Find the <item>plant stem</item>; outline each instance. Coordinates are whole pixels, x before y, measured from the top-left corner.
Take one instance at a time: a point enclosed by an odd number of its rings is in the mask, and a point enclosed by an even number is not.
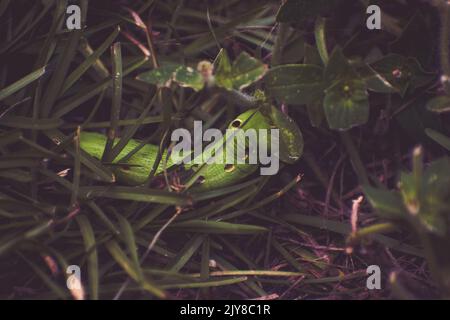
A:
[[[240,91],[236,90],[229,90],[222,88],[217,88],[221,95],[223,95],[229,102],[243,107],[250,108],[255,108],[257,105],[257,99]]]
[[[317,165],[317,161],[311,153],[304,153],[303,158],[306,162],[307,164],[316,176],[316,177],[320,183],[321,183],[325,190],[327,190],[329,186],[329,177],[325,176],[325,175],[322,169]],[[339,196],[335,190],[334,191],[334,187],[331,191],[331,196],[333,200],[337,205],[341,205],[342,203]]]
[[[440,44],[440,59],[442,71],[442,82],[447,93],[450,94],[450,79],[449,44],[450,46],[449,39],[450,17],[450,6],[444,0],[441,5],[437,8],[441,11],[441,21]]]
[[[397,229],[396,226],[391,223],[387,222],[388,223],[380,223],[359,229],[358,231],[353,234],[349,237],[350,242],[354,243],[361,239],[370,235],[382,233],[385,233],[393,231]]]
[[[285,23],[279,23],[279,26],[272,53],[272,57],[271,62],[272,66],[275,66],[281,64],[282,60],[282,54],[289,26]]]
[[[358,177],[360,184],[365,185],[369,185],[369,179],[366,171],[358,152],[350,135],[348,132],[341,132],[340,135],[343,143],[348,153],[353,167]]]

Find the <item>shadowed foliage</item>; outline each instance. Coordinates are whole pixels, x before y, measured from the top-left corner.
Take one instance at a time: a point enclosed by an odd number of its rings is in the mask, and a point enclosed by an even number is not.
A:
[[[450,242],[449,199],[450,104],[449,9],[443,2],[385,0],[375,1],[251,0],[203,1],[165,0],[128,1],[0,0],[0,219],[0,299],[338,299],[449,298],[450,290],[448,246]],[[280,171],[274,176],[261,176],[255,168],[240,172],[230,165],[211,170],[170,163],[171,133],[181,127],[192,133],[196,119],[206,128],[226,129],[237,124],[280,129]],[[366,29],[368,2],[382,7],[382,30]],[[366,268],[378,264],[382,271],[382,291],[366,289]],[[81,30],[66,29],[66,7],[74,2],[81,7]],[[74,281],[67,269],[72,264],[81,267],[81,289],[68,289],[66,280]],[[258,112],[253,120],[238,117],[250,109]],[[211,176],[221,181],[226,183],[208,183]]]

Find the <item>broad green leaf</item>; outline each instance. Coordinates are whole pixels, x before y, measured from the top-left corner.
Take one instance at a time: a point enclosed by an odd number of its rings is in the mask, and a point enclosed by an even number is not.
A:
[[[450,112],[450,97],[448,96],[440,96],[432,99],[427,103],[427,109],[433,112],[437,113],[441,113]]]
[[[336,46],[330,56],[327,64],[325,70],[325,79],[328,83],[328,87],[329,86],[340,80],[351,80],[358,77],[357,73],[350,64],[348,60],[344,55],[341,48]]]
[[[381,93],[394,93],[398,91],[391,83],[380,74],[378,73],[368,65],[367,65],[360,70],[358,72],[360,76],[366,83],[366,88],[370,91]]]
[[[195,90],[196,91],[203,89],[205,83],[203,78],[200,73],[199,73],[192,68],[190,67],[180,66],[175,71],[173,80],[181,86],[184,87],[189,87]]]
[[[423,192],[421,201],[421,205],[419,217],[422,223],[429,231],[442,237],[447,233],[448,225],[448,211],[450,207],[449,198],[450,200],[450,188],[448,187],[450,184],[450,161],[448,157],[444,157],[433,162],[425,169],[421,180],[423,184],[422,188]]]
[[[280,8],[277,14],[276,20],[279,22],[291,23],[292,22],[303,22],[308,19],[321,15],[328,12],[336,4],[337,0],[287,0]]]
[[[295,65],[285,65],[274,67],[268,71],[264,79],[267,90],[270,95],[278,100],[288,104],[299,105],[313,103],[321,99],[324,90],[323,77],[323,69],[314,65],[297,64]]]
[[[428,231],[442,237],[444,237],[447,231],[447,221],[445,216],[439,212],[434,212],[432,207],[429,211],[427,210],[422,210],[421,214],[420,215],[420,220],[425,227]]]
[[[416,183],[413,175],[408,173],[402,172],[400,176],[399,186],[405,207],[408,209],[408,212],[414,215],[420,211],[421,202],[420,195],[420,189]]]
[[[215,83],[219,86],[225,88],[229,90],[233,89],[233,83],[231,78],[232,68],[231,62],[227,53],[224,49],[221,49],[216,59],[217,67],[215,73]]]
[[[396,219],[403,218],[406,214],[400,194],[397,192],[387,190],[379,189],[368,186],[364,186],[363,190],[370,203],[380,216],[384,218],[391,219]]]
[[[215,81],[216,85],[227,89],[228,90],[241,90],[262,78],[267,70],[267,66],[260,61],[252,57],[245,52],[241,53],[231,65],[227,53],[222,49],[218,57],[218,67],[215,74]]]
[[[367,91],[364,82],[359,80],[337,82],[337,84],[326,90],[326,95],[324,101],[324,107],[326,118],[331,129],[347,130],[355,126],[364,124],[368,121],[369,115],[369,103]]]
[[[319,101],[320,102],[307,104],[307,111],[310,122],[313,127],[320,127],[325,117],[323,106],[323,100],[319,100]]]
[[[310,65],[315,65],[319,67],[323,67],[323,63],[319,52],[317,48],[317,47],[310,45],[307,43],[305,43],[304,48],[304,63]]]
[[[450,158],[444,157],[434,161],[428,166],[424,172],[422,181],[425,185],[424,189],[428,196],[435,197],[443,201],[439,201],[444,205],[440,208],[444,210],[449,207],[450,192],[450,188],[447,187],[450,185]],[[434,204],[438,203],[433,200]]]
[[[319,127],[322,123],[325,117],[323,107],[323,99],[321,99],[306,105],[309,118],[311,125],[315,127]],[[304,49],[305,54],[304,63],[307,64],[318,65],[316,66],[322,67],[323,65],[322,60],[319,53],[317,48],[306,43]]]
[[[215,63],[217,64],[216,70],[216,74],[227,74],[231,73],[232,67],[231,62],[228,55],[226,51],[222,48],[217,55]]]
[[[429,17],[425,16],[423,10],[417,10],[403,28],[400,36],[390,44],[390,50],[395,53],[407,56],[412,55],[423,65],[427,66],[435,63],[436,55],[430,54],[430,50],[435,44],[435,30],[430,27]]]
[[[145,82],[151,84],[161,86],[166,86],[170,85],[170,81],[173,80],[174,74],[176,70],[177,66],[172,64],[161,66],[160,67],[140,74],[137,77],[137,79]]]
[[[425,72],[415,58],[409,58],[396,54],[390,54],[373,63],[371,66],[381,77],[387,81],[403,96],[409,88],[415,89],[423,86],[430,82],[433,78],[433,76]]]
[[[411,99],[406,108],[397,111],[395,118],[401,129],[410,137],[418,143],[425,143],[429,141],[424,131],[425,128],[429,128],[440,131],[442,130],[442,121],[440,120],[441,116],[426,109],[427,97],[420,97],[416,99]]]
[[[285,43],[282,49],[281,58],[281,64],[294,64],[301,63],[304,59],[306,45],[305,41],[305,37],[301,34],[297,34],[287,39],[286,39]],[[306,63],[308,62],[303,62]]]
[[[276,108],[272,106],[270,109],[270,113],[269,115],[271,123],[275,126],[280,129],[280,158],[283,162],[291,164],[294,163],[302,156],[303,152],[304,143],[302,134],[299,128],[295,122],[288,116]]]
[[[241,90],[262,78],[267,70],[267,66],[257,59],[252,57],[248,54],[246,52],[242,52],[233,63],[232,69],[232,73],[233,85],[235,89]]]
[[[364,124],[368,121],[369,115],[369,103],[367,90],[364,81],[359,79],[358,74],[350,64],[348,60],[344,55],[340,47],[335,47],[330,57],[327,65],[325,69],[325,78],[330,87],[325,91],[324,106],[324,110],[327,121],[331,129],[347,130],[355,126]]]
[[[448,187],[450,184],[450,162],[448,157],[433,161],[422,174],[419,169],[419,175],[412,173],[402,173],[400,181],[400,188],[404,204],[412,216],[416,218],[427,231],[442,237],[447,233],[447,218],[449,206],[450,190]]]
[[[142,73],[136,77],[137,79],[145,82],[159,86],[169,86],[172,80],[181,86],[185,87],[189,87],[197,91],[201,90],[204,85],[204,81],[200,73],[193,69],[193,68],[181,65],[172,64],[168,64],[158,68]]]

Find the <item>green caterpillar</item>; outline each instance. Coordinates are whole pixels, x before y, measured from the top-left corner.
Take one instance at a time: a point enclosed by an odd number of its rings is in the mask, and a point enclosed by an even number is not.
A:
[[[259,164],[240,163],[231,165],[220,163],[206,163],[202,165],[188,164],[183,165],[185,170],[201,170],[195,188],[204,190],[225,187],[233,184],[252,174],[259,168]],[[126,184],[135,185],[143,184],[148,177],[149,173],[153,166],[158,153],[158,145],[147,144],[128,159],[125,166],[114,166],[113,170],[118,180]],[[256,108],[245,112],[240,115],[230,123],[229,128],[232,129],[239,128],[244,131],[251,128],[256,130],[261,129],[269,130],[277,127],[269,118]],[[81,132],[80,137],[80,147],[89,154],[98,159],[102,157],[105,147],[107,139],[105,135],[91,132]],[[114,162],[118,161],[136,148],[141,142],[131,139],[123,149]],[[301,137],[301,133],[295,125],[296,129],[294,133],[284,128],[280,128],[281,135],[289,137]],[[171,169],[176,165],[169,155],[167,160],[166,169]],[[161,161],[155,173],[156,175],[163,173],[163,161]],[[272,112],[279,116],[281,112],[272,107]],[[168,151],[164,150],[162,159],[166,159]],[[224,141],[216,141],[223,145]],[[303,141],[301,138],[301,150]],[[284,157],[280,157],[282,161]]]

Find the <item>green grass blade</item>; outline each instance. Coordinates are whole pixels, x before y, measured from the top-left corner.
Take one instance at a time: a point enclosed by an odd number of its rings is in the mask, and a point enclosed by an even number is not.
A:
[[[191,221],[184,221],[186,222],[175,223],[168,228],[171,229],[180,229],[186,232],[196,232],[211,234],[235,234],[242,235],[259,233],[263,233],[268,231],[268,229],[264,227],[253,225],[239,224],[217,221],[189,220]]]
[[[69,39],[65,47],[63,52],[60,54],[57,65],[56,70],[53,75],[45,92],[45,94],[41,103],[41,116],[44,118],[48,118],[57,99],[60,95],[62,86],[67,73],[71,63],[76,54],[76,50],[79,41],[82,35],[82,30],[77,30],[70,33]]]
[[[1,101],[6,98],[25,87],[29,84],[38,79],[46,72],[46,67],[42,67],[19,80],[12,84],[0,90],[0,101]]]
[[[35,263],[21,255],[21,258],[32,268],[34,272],[43,282],[59,299],[63,299],[64,300],[68,298],[68,293],[51,279],[47,274],[46,272],[41,269],[41,267],[37,266]]]
[[[44,130],[55,129],[60,127],[64,122],[60,119],[35,119],[27,117],[19,116],[6,116],[0,119],[0,125],[8,127],[23,129]]]
[[[85,247],[85,252],[88,258],[88,270],[90,294],[90,299],[97,300],[99,297],[99,276],[98,255],[96,246],[97,246],[93,228],[87,217],[83,215],[80,215],[75,218],[78,224],[82,235]]]
[[[123,237],[128,250],[130,256],[134,265],[134,269],[136,270],[138,278],[138,282],[141,282],[143,278],[143,274],[140,263],[138,255],[138,250],[135,239],[134,232],[130,224],[126,218],[119,214],[115,214],[119,222],[121,232],[121,236]]]
[[[168,266],[167,269],[173,272],[177,272],[180,271],[196,252],[203,242],[205,238],[201,235],[197,235],[188,241],[184,247],[180,251],[177,255]]]
[[[434,130],[428,128],[424,130],[428,137],[429,137],[437,143],[449,151],[450,151],[450,138]]]
[[[80,162],[91,170],[100,178],[105,181],[110,183],[115,182],[115,177],[111,171],[105,167],[97,160],[82,150],[80,150]],[[60,145],[67,140],[67,137],[58,130],[49,130],[44,132],[50,139],[58,145]],[[75,157],[75,153],[73,147],[69,146],[64,146],[66,151]]]
[[[106,227],[106,228],[112,232],[112,234],[119,235],[120,231],[117,229],[115,225],[103,211],[94,201],[88,201],[87,205],[93,212],[98,218]]]
[[[15,236],[11,239],[0,240],[0,256],[1,256],[11,249],[16,245],[23,241],[27,240],[31,240],[39,236],[48,231],[53,222],[54,221],[50,220],[40,224],[31,229],[30,230],[23,233]]]
[[[238,278],[233,278],[221,280],[214,280],[198,282],[184,283],[177,283],[171,284],[161,285],[162,288],[167,289],[185,289],[204,288],[224,286],[228,285],[232,285],[247,281],[247,277],[236,277]]]
[[[142,187],[121,187],[117,186],[111,187],[94,186],[90,187],[80,187],[80,197],[85,199],[104,198],[117,199],[152,203],[156,203],[176,205],[187,205],[191,203],[191,200],[189,196],[157,189],[153,189]]]
[[[272,239],[272,244],[276,251],[278,251],[286,260],[291,265],[300,272],[304,272],[305,270],[297,260],[277,241],[273,238]]]
[[[111,44],[118,35],[120,31],[120,27],[117,27],[99,47],[68,76],[65,81],[62,89],[61,94],[65,92],[96,62],[105,51],[109,48]]]
[[[106,144],[102,158],[102,161],[107,162],[113,162],[114,159],[112,151],[113,151],[114,142],[118,134],[118,123],[120,119],[120,112],[122,101],[122,80],[123,74],[122,65],[121,43],[115,43],[112,47],[111,52],[113,64],[112,77],[112,92],[113,96],[112,98],[111,121],[111,125],[108,131]]]
[[[128,143],[129,141],[140,127],[145,119],[146,116],[150,110],[154,103],[157,97],[156,93],[153,97],[142,112],[139,117],[131,127],[127,128],[118,143],[113,147],[111,151],[110,156],[111,159],[115,159],[121,152]],[[111,123],[112,125],[112,120]],[[118,122],[117,125],[119,124]]]
[[[60,102],[55,106],[55,110],[53,114],[53,118],[60,118],[71,111],[90,99],[100,93],[111,85],[112,79],[109,77],[100,81],[81,90],[76,94]],[[123,74],[123,78],[127,75],[140,67],[149,60],[146,58],[138,58],[133,61],[124,69]]]
[[[210,265],[209,267],[210,261],[210,248],[211,250],[210,242],[210,238],[207,236],[203,242],[201,257],[200,272],[200,278],[203,280],[208,280],[210,275]]]
[[[114,259],[127,274],[135,281],[139,281],[139,277],[137,271],[133,267],[133,263],[128,259],[126,255],[123,251],[119,246],[116,241],[110,241],[106,243],[106,247],[109,252]],[[166,296],[165,292],[148,281],[146,279],[143,284],[143,288],[159,298],[165,298]]]
[[[162,122],[162,117],[160,116],[150,116],[148,117],[144,117],[142,120],[140,117],[136,119],[128,119],[120,120],[118,123],[119,126],[135,126],[138,121],[140,125],[151,124],[153,124]],[[84,123],[81,125],[83,129],[92,129],[109,128],[111,125],[111,121],[103,121],[101,122],[96,122]],[[69,124],[62,126],[62,128],[67,129],[71,129],[75,128],[79,126],[79,124]]]
[[[310,226],[324,230],[326,230],[347,236],[351,233],[351,228],[349,223],[344,223],[336,221],[324,219],[325,218],[304,215],[300,214],[285,214],[280,217],[287,222]],[[406,244],[399,240],[392,239],[383,235],[376,234],[371,236],[374,240],[378,241],[383,244],[392,249],[409,254],[421,257],[423,257],[423,252],[420,250],[410,245]]]
[[[75,148],[74,155],[74,160],[73,181],[73,187],[71,197],[70,205],[73,209],[77,204],[78,196],[79,191],[80,181],[81,162],[80,157],[81,159],[80,150],[80,128],[78,128],[76,134],[74,138],[74,150]]]

